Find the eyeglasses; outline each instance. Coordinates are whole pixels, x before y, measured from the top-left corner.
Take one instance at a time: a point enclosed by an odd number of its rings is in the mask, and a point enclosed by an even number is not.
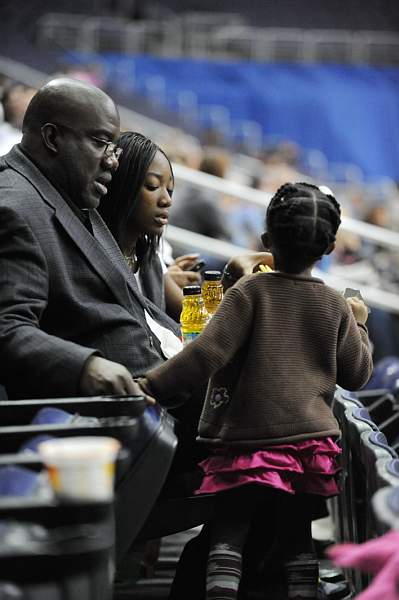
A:
[[[96,145],[102,149],[105,158],[111,158],[113,155],[118,161],[123,152],[123,149],[119,147],[114,143],[90,134],[89,133],[88,137],[96,142]],[[66,129],[70,131],[76,135],[77,133],[75,129],[67,125],[63,124],[56,124],[57,127]]]
[[[103,153],[106,158],[111,158],[113,154],[118,161],[123,152],[123,149],[119,147],[114,143],[97,137],[92,135],[88,136],[93,140],[99,145],[103,145]]]

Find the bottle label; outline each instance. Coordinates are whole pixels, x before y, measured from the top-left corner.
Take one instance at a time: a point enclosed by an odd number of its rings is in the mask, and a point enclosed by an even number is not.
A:
[[[182,337],[183,345],[186,345],[195,339],[199,334],[199,332],[184,332],[186,333],[182,333]]]

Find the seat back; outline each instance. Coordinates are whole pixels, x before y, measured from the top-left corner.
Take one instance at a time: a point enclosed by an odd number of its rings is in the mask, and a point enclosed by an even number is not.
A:
[[[387,461],[397,460],[397,454],[389,445],[384,434],[380,431],[373,431],[371,432],[363,432],[361,435],[361,440],[360,459],[365,471],[365,498],[361,505],[363,509],[358,518],[363,524],[363,532],[360,537],[361,541],[365,541],[376,536],[379,532],[378,524],[375,518],[374,511],[370,508],[369,500],[382,485],[386,485],[378,475],[377,466],[378,461],[383,461],[386,465]]]

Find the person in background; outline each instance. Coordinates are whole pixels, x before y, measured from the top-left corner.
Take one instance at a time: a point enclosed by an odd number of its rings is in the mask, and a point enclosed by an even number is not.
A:
[[[339,468],[336,459],[340,452],[336,442],[341,432],[330,407],[336,384],[354,391],[366,384],[373,370],[366,325],[367,306],[357,298],[346,298],[311,275],[312,268],[322,255],[332,252],[340,220],[340,207],[328,189],[304,183],[282,185],[272,199],[266,213],[266,233],[261,237],[265,247],[270,248],[275,260],[275,271],[242,277],[227,293],[212,320],[198,338],[168,362],[147,372],[139,382],[143,392],[160,400],[182,393],[188,393],[209,378],[207,393],[198,428],[199,440],[211,447],[211,456],[200,463],[205,475],[197,494],[217,493],[216,512],[210,526],[210,546],[207,565],[206,600],[236,600],[241,577],[243,549],[257,513],[264,507],[262,526],[270,513],[271,529],[276,518],[280,519],[282,536],[290,553],[287,563],[288,598],[317,600],[318,568],[311,537],[311,508],[314,497],[329,497],[339,493],[337,478]]]
[[[5,88],[2,98],[2,102],[4,109],[4,120],[21,132],[24,116],[27,108],[31,100],[37,91],[35,88],[34,88],[17,83],[14,83]]]
[[[188,270],[199,259],[197,254],[183,256],[177,258],[172,268],[168,270],[160,254],[163,232],[168,222],[174,188],[174,179],[172,167],[168,157],[154,142],[140,133],[123,132],[118,141],[119,146],[123,151],[119,161],[119,167],[110,184],[107,195],[103,198],[99,207],[99,212],[119,245],[129,267],[136,276],[139,287],[143,294],[178,322],[181,310],[182,286],[200,282],[201,277],[199,273]]]
[[[176,206],[171,219],[171,223],[176,226],[197,233],[214,238],[224,240],[230,240],[230,233],[226,227],[224,215],[218,207],[217,198],[215,200],[215,192],[211,192],[191,185],[188,185],[180,191]],[[200,162],[199,171],[221,178],[225,177],[229,162],[227,155],[221,149],[207,149]]]
[[[22,137],[22,133],[17,129],[10,124],[4,121],[4,112],[3,107],[0,103],[0,156],[1,156],[9,152],[13,146],[21,141]]]

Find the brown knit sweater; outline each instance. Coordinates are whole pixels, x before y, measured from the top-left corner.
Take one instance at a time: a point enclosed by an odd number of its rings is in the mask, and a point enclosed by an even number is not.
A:
[[[318,279],[277,273],[260,273],[243,278],[227,292],[217,312],[200,336],[174,357],[146,374],[151,391],[160,400],[191,390],[210,379],[199,426],[199,439],[214,444],[269,445],[339,434],[339,427],[329,407],[337,384],[349,390],[357,390],[367,382],[372,372],[372,362],[366,326],[357,324],[349,306],[343,296]]]

